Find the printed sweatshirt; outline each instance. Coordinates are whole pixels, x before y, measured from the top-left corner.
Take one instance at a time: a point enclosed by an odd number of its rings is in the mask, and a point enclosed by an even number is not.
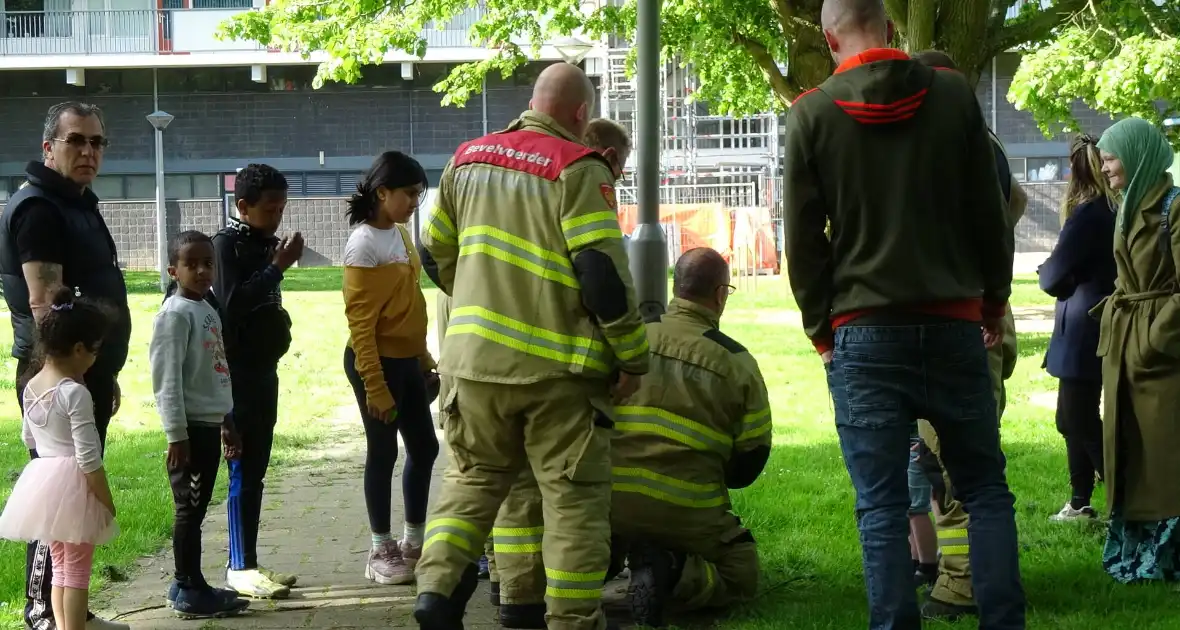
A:
[[[154,394],[164,431],[170,444],[187,440],[189,425],[219,426],[233,409],[230,375],[222,338],[221,321],[216,310],[206,300],[194,301],[175,293],[164,302],[155,318],[149,354]]]

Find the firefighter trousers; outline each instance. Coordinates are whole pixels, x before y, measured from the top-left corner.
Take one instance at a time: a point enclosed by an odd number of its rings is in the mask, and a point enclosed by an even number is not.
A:
[[[760,570],[756,544],[753,536],[732,512],[706,508],[674,508],[670,513],[656,500],[631,493],[615,492],[612,509],[612,531],[617,540],[628,546],[643,544],[682,554],[684,564],[671,595],[678,608],[685,611],[728,606],[751,598],[756,594]]]
[[[919,435],[938,460],[942,473],[945,495],[937,502],[938,508],[935,524],[940,553],[939,564],[939,575],[931,593],[933,598],[945,603],[964,606],[975,606],[969,551],[968,530],[969,518],[962,502],[956,498],[953,485],[942,462],[940,442],[932,426],[925,420],[919,420]],[[1000,353],[992,350],[989,354],[989,366],[993,381],[993,394],[997,402],[998,422],[1002,417],[1006,404],[1006,390],[1003,379]]]
[[[545,579],[546,620],[549,630],[604,630],[606,622],[601,606],[601,589],[609,563],[611,463],[608,421],[610,405],[607,381],[568,378],[521,385],[509,385],[456,379],[444,405],[444,428],[452,456],[432,518],[428,521],[423,555],[417,566],[418,592],[451,596],[467,566],[477,562],[503,503],[526,466],[532,470],[542,498],[543,522],[542,551]]]
[[[542,550],[544,527],[541,492],[530,469],[525,468],[517,479],[497,515],[489,543],[486,547],[489,564],[490,581],[498,584],[501,604],[515,605],[540,604],[545,602],[546,582]]]

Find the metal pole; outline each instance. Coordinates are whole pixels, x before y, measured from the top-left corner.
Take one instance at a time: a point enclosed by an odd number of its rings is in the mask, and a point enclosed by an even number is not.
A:
[[[640,311],[646,319],[663,313],[667,304],[668,256],[665,237],[659,223],[660,147],[661,104],[660,99],[660,22],[661,0],[638,0],[638,57],[637,64],[638,84],[636,129],[638,158],[636,171],[638,211],[637,227],[630,244],[630,269],[635,282]]]
[[[482,81],[482,87],[481,91],[482,99],[482,133],[486,136],[489,132],[488,104],[487,99],[487,86],[486,75]]]
[[[168,262],[167,252],[166,215],[164,181],[163,138],[163,131],[156,128],[155,133],[156,175],[156,226],[158,246],[157,252],[161,291],[166,291],[170,279],[167,272]]]
[[[997,109],[997,56],[992,57],[990,75],[991,87],[991,126],[993,133],[997,133],[996,131],[998,122]]]

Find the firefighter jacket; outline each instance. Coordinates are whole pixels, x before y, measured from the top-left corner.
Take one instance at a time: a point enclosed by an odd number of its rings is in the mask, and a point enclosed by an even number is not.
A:
[[[427,219],[422,248],[432,260],[423,260],[442,290],[453,299],[438,371],[450,377],[486,382],[525,384],[572,375],[607,380],[617,368],[633,374],[647,373],[649,352],[645,326],[638,312],[618,219],[612,175],[607,162],[544,114],[528,111],[503,131],[461,144],[441,176],[436,203]]]
[[[651,369],[637,392],[615,408],[617,433],[612,442],[613,486],[617,506],[621,492],[656,500],[648,511],[652,518],[698,519],[703,512],[730,510],[729,488],[747,487],[759,476],[767,461],[772,439],[772,422],[767,390],[756,361],[743,346],[718,330],[719,315],[710,310],[683,299],[673,299],[661,321],[647,325],[652,354]]]

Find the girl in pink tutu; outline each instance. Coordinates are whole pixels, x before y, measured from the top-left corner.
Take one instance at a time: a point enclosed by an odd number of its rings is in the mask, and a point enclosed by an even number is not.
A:
[[[47,541],[50,547],[53,571],[52,606],[57,630],[84,630],[87,622],[88,592],[95,546],[110,541],[117,533],[114,503],[104,470],[99,435],[94,421],[92,396],[83,384],[83,375],[93,364],[110,319],[97,304],[75,296],[71,288],[63,288],[55,297],[50,311],[38,325],[36,347],[41,366],[22,391],[25,411],[21,432],[27,448],[36,450],[40,457],[29,462],[15,485],[0,518],[0,537],[17,541]]]

